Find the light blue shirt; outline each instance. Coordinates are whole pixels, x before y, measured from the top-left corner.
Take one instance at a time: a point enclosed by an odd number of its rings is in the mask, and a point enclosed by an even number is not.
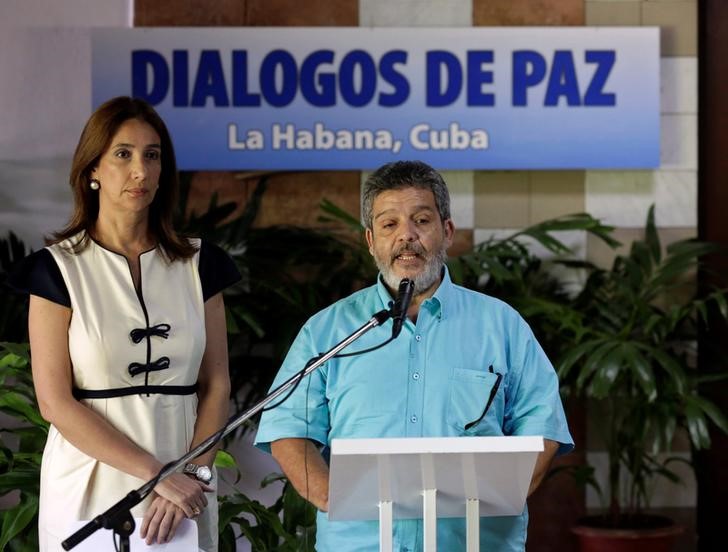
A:
[[[434,295],[420,306],[416,324],[407,319],[399,337],[379,350],[352,357],[333,359],[304,379],[289,399],[276,408],[263,414],[256,438],[256,445],[269,452],[271,442],[282,438],[307,438],[327,446],[336,438],[424,437],[510,435],[541,435],[560,444],[559,454],[573,449],[558,389],[557,375],[527,324],[513,308],[496,299],[453,284],[446,269],[443,280]],[[272,387],[276,387],[304,367],[309,358],[325,352],[367,322],[375,312],[387,307],[392,298],[379,278],[377,285],[359,291],[314,315],[299,332]],[[318,512],[316,550],[341,552],[379,550],[378,522],[329,522],[326,513]],[[524,551],[528,516],[526,509],[518,516],[481,518],[481,551]],[[401,520],[394,523],[394,550],[406,552],[422,550],[422,520]],[[438,550],[465,550],[465,519],[439,519],[437,530]],[[391,334],[391,320],[364,335],[342,353],[361,350],[384,342]],[[486,416],[481,417],[499,373],[503,378]],[[474,426],[466,430],[466,424],[478,420]]]

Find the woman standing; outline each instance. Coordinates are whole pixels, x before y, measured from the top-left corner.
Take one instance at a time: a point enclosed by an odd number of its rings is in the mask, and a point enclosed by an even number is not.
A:
[[[73,521],[91,519],[154,476],[164,464],[178,458],[217,430],[227,418],[230,389],[224,307],[221,291],[240,278],[230,258],[218,247],[177,235],[171,223],[178,185],[174,152],[167,128],[156,112],[143,101],[119,96],[100,106],[87,122],[75,151],[70,178],[76,206],[68,227],[56,234],[52,244],[25,259],[10,284],[30,293],[29,326],[34,384],[42,415],[52,424],[42,461],[39,523],[40,549],[58,551]],[[169,542],[183,517],[197,520],[200,548],[209,551],[217,549],[217,504],[210,472],[215,452],[209,452],[156,486],[153,493],[131,513],[144,519],[140,531],[148,542]]]

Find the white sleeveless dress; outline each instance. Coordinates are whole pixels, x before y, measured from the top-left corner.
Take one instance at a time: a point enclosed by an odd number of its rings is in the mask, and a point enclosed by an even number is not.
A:
[[[126,258],[91,241],[81,253],[75,254],[67,250],[72,242],[68,241],[47,248],[57,264],[66,287],[72,313],[68,334],[75,395],[86,405],[104,417],[116,428],[163,463],[177,459],[189,450],[194,430],[198,398],[194,389],[205,345],[204,297],[199,267],[200,250],[189,260],[169,263],[157,248],[140,255],[141,283],[139,294],[135,289]],[[40,551],[62,550],[60,543],[70,535],[69,528],[72,521],[92,519],[145,482],[84,454],[67,441],[52,425],[42,459],[39,523]],[[217,501],[214,493],[208,493],[209,505],[197,520],[200,550],[211,551],[217,550]],[[219,249],[212,246],[216,258],[228,264],[222,268],[229,273],[233,262]],[[133,516],[142,517],[149,503],[149,498],[131,511]],[[106,398],[88,398],[114,393],[123,394]],[[222,288],[237,280],[237,270],[234,276]]]

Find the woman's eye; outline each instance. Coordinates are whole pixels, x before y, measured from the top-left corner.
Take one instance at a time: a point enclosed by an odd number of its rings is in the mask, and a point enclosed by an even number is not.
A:
[[[130,156],[130,152],[129,151],[125,149],[121,149],[116,152],[115,155],[117,157],[126,159],[127,158]]]
[[[159,151],[155,150],[151,150],[146,153],[146,158],[150,160],[159,160],[161,156]]]

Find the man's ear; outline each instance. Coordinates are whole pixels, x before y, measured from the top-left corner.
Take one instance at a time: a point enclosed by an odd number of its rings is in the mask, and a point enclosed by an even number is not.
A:
[[[452,245],[454,239],[454,235],[455,229],[452,219],[446,219],[443,224],[444,230],[444,240],[447,249]]]
[[[365,232],[365,236],[369,251],[372,256],[374,256],[373,241],[373,233],[371,229],[366,227]]]

